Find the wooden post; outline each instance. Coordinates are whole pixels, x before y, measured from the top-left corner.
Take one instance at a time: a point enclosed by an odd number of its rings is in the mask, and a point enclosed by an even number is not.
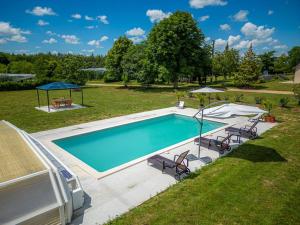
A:
[[[40,90],[36,89],[37,91],[38,105],[40,109],[40,104],[39,91]]]
[[[83,89],[81,89],[82,97],[82,107],[83,105]]]
[[[71,89],[69,89],[69,94],[71,100]]]
[[[48,91],[47,89],[47,98],[48,108],[48,112],[50,112],[49,100],[49,96]]]

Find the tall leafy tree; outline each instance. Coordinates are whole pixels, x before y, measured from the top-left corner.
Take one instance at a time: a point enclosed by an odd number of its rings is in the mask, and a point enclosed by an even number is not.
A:
[[[169,17],[164,19],[155,25],[148,35],[148,47],[152,55],[155,62],[156,63],[165,67],[169,71],[171,83],[172,81],[175,89],[177,87],[180,74],[192,73],[198,70],[201,65],[201,53],[204,42],[204,36],[201,31],[197,26],[197,23],[189,13],[177,11]]]
[[[248,50],[243,58],[238,71],[235,75],[235,84],[238,86],[250,86],[252,83],[257,81],[261,72],[261,66],[260,62],[254,52],[251,44]]]
[[[274,69],[275,57],[274,55],[275,51],[268,51],[270,52],[266,52],[260,55],[259,56],[260,59],[262,64],[262,72],[266,70],[270,73],[274,73]]]
[[[146,57],[145,52],[145,46],[146,48],[145,42],[141,44],[135,45],[131,45],[128,49],[126,53],[124,55],[121,62],[122,72],[123,70],[122,79],[123,81],[125,86],[130,80],[137,79],[139,71],[140,71],[143,65],[143,61]]]
[[[296,46],[294,47],[288,52],[289,60],[289,65],[291,70],[294,70],[295,66],[300,63],[300,46]]]
[[[129,49],[133,44],[132,41],[127,38],[128,37],[122,36],[124,37],[119,37],[114,43],[113,47],[111,48],[107,54],[105,62],[105,66],[107,70],[105,75],[105,79],[108,81],[119,81],[122,79],[123,71],[122,65],[121,65],[123,58]]]
[[[289,72],[290,68],[289,61],[289,57],[287,55],[283,54],[281,56],[277,57],[274,63],[274,69],[275,73],[280,74],[286,73]]]

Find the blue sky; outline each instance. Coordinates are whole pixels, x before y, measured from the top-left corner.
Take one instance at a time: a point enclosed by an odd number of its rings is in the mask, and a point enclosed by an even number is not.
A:
[[[166,17],[177,10],[187,11],[191,13],[198,22],[199,26],[205,35],[207,41],[216,40],[216,48],[222,50],[227,41],[234,48],[244,51],[252,43],[258,53],[275,49],[279,53],[285,52],[295,45],[300,45],[300,0],[280,0],[268,1],[254,0],[250,1],[232,0],[139,0],[131,1],[117,0],[111,1],[97,0],[46,0],[42,1],[24,0],[11,0],[1,2],[0,17],[0,51],[19,53],[53,52],[89,54],[105,54],[111,47],[115,39],[122,35],[126,35],[137,43],[146,37],[154,23]]]

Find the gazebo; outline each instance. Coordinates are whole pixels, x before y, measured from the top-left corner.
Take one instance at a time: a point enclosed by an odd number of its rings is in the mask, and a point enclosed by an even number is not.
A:
[[[71,99],[72,96],[71,91],[74,90],[80,90],[81,92],[82,104],[83,106],[83,91],[80,86],[75,84],[62,82],[54,82],[52,83],[51,83],[36,87],[37,92],[37,96],[39,108],[40,108],[40,101],[39,90],[43,90],[46,91],[47,95],[48,112],[50,112],[49,91],[52,90],[69,90],[69,95]]]

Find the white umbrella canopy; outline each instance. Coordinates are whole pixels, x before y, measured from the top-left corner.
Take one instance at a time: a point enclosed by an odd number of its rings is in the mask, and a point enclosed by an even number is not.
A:
[[[254,106],[242,105],[230,103],[228,104],[223,104],[223,105],[205,109],[203,111],[203,115],[209,117],[226,118],[230,117],[234,115],[242,115],[240,116],[255,115],[260,114],[267,113],[266,111]]]
[[[221,90],[215,89],[208,87],[204,87],[202,88],[190,91],[192,93],[216,93],[225,92]]]

